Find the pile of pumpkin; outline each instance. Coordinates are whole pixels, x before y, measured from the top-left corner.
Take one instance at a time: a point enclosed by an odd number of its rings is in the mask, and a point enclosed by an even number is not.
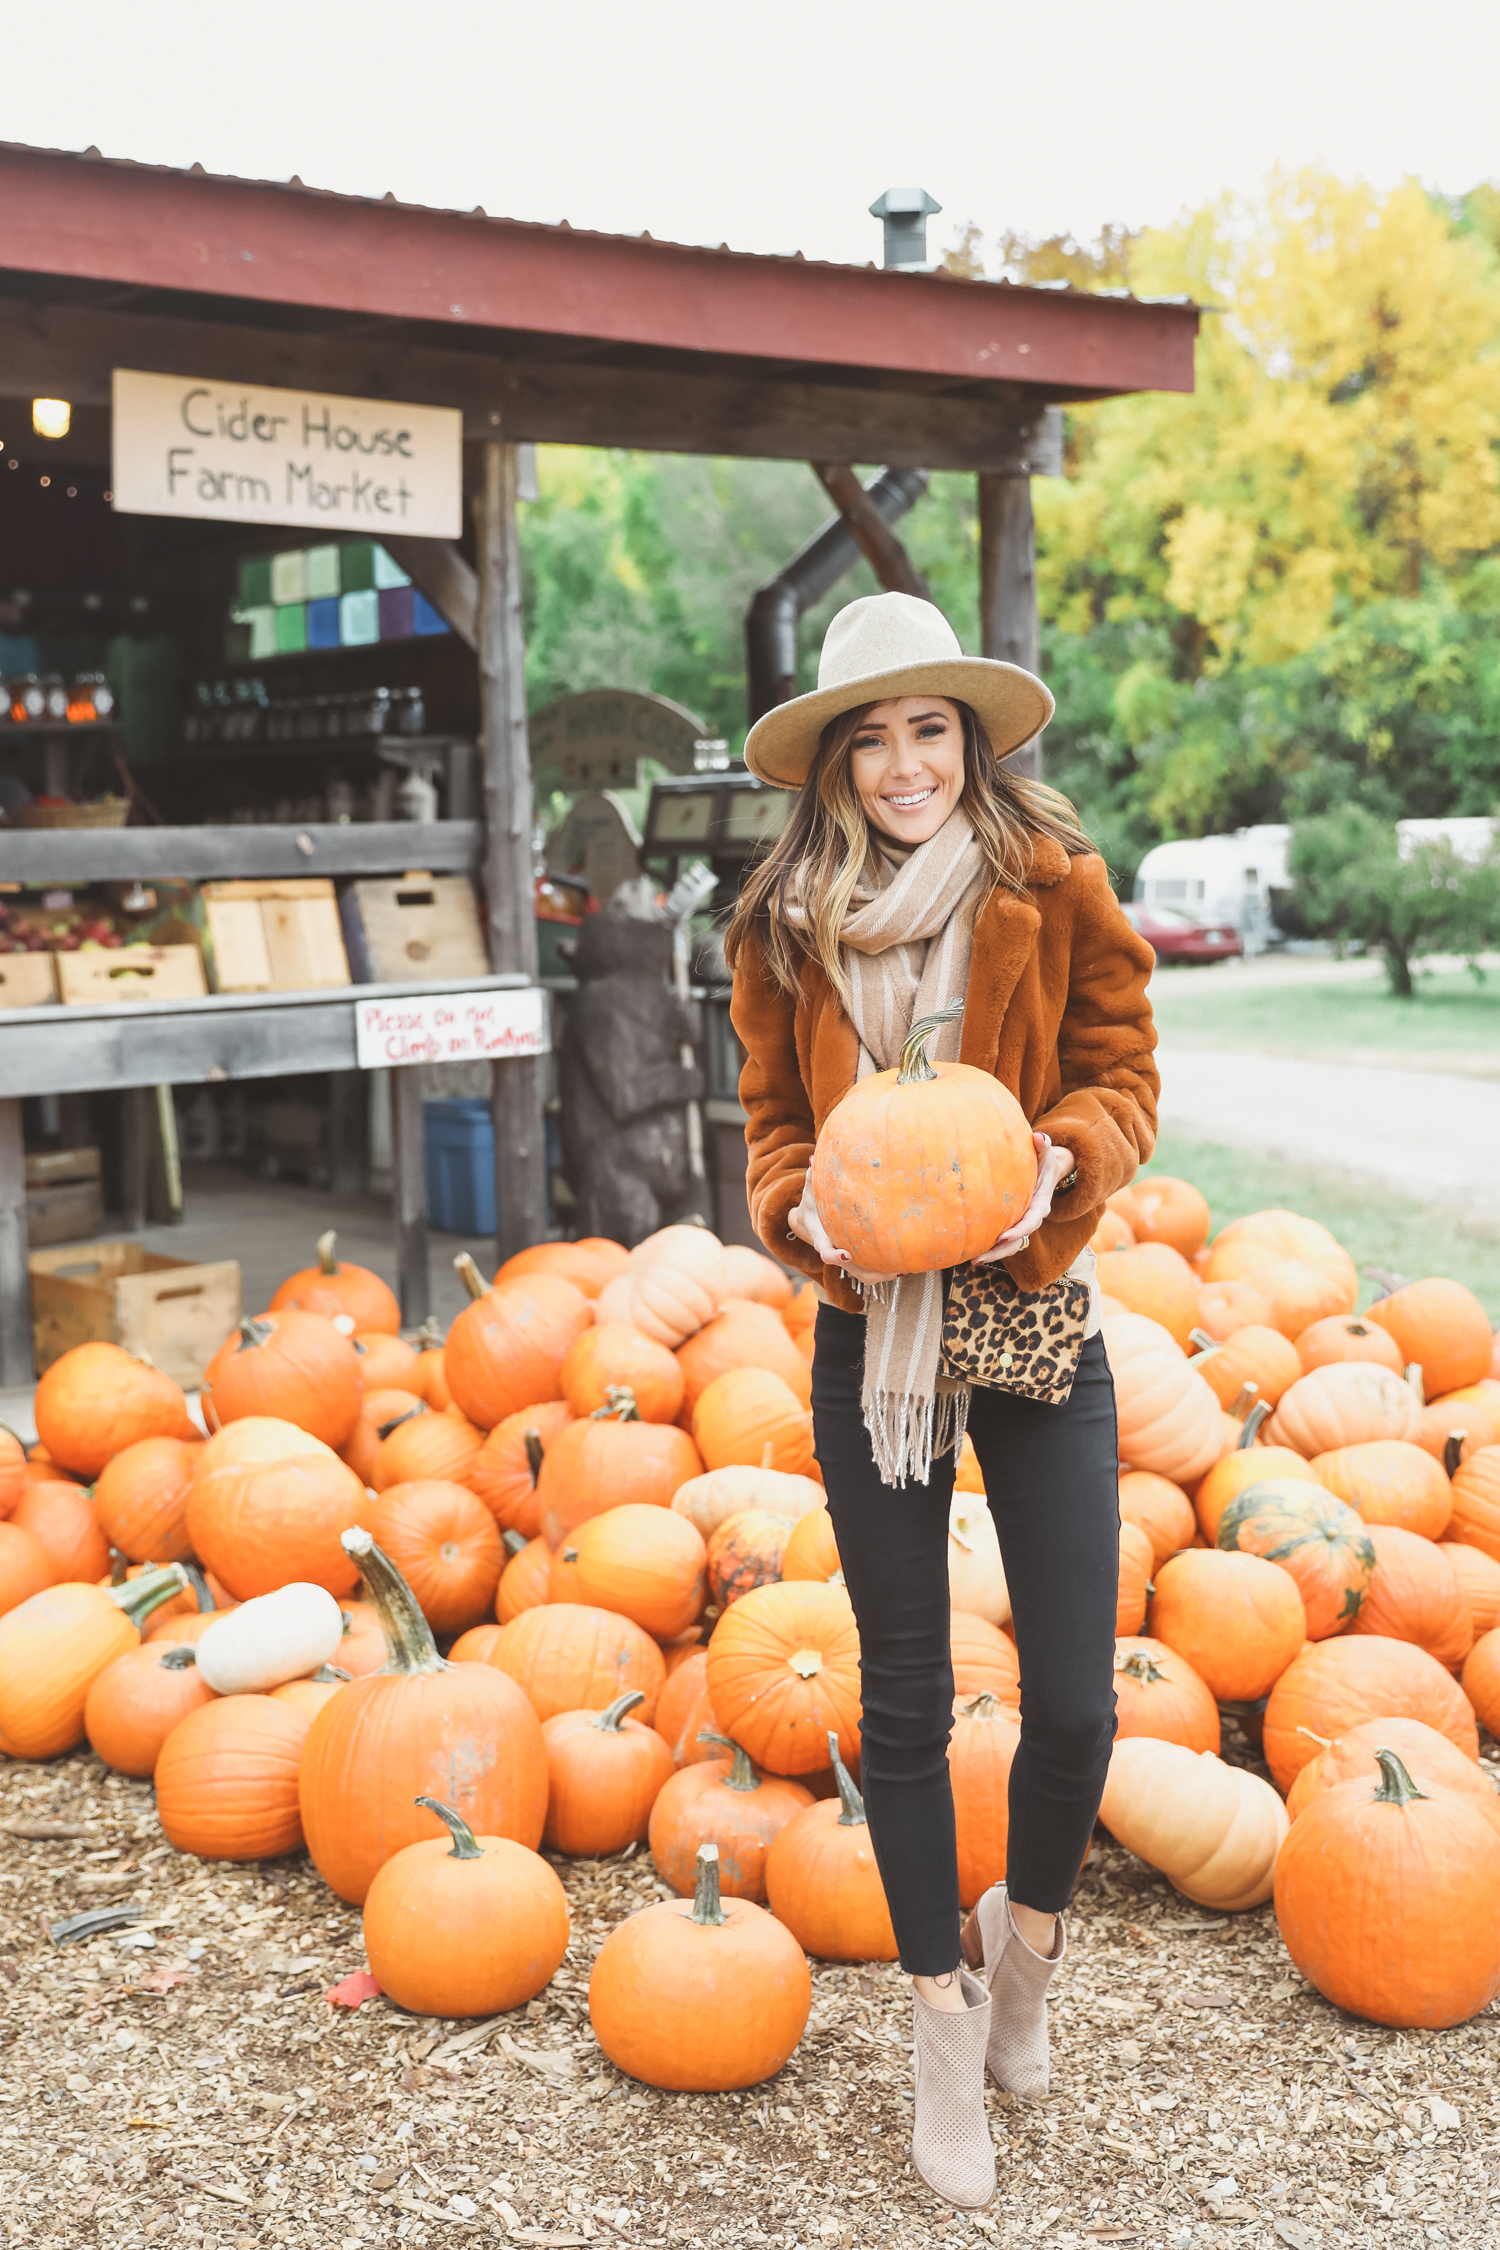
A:
[[[0,1446],[0,1749],[37,1759],[87,1741],[116,1770],[153,1779],[164,1832],[181,1850],[237,1860],[306,1847],[336,1894],[363,1907],[371,1970],[398,2004],[451,2017],[515,2006],[546,1985],[569,1938],[564,1891],[540,1850],[595,1858],[644,1840],[674,1898],[621,1924],[595,1962],[590,2003],[600,2045],[623,2070],[665,2087],[746,2086],[776,2070],[799,2039],[809,2004],[806,1958],[893,1959],[896,1947],[858,1796],[859,1643],[811,1445],[810,1366],[816,1299],[765,1256],[671,1227],[629,1252],[601,1240],[537,1246],[484,1281],[462,1260],[473,1299],[446,1336],[402,1342],[395,1299],[375,1275],[336,1259],[333,1241],[218,1353],[203,1384],[206,1443],[174,1384],[107,1344],[71,1351],[41,1381],[33,1454]],[[1399,1286],[1356,1319],[1357,1274],[1327,1230],[1287,1213],[1257,1213],[1208,1240],[1208,1206],[1187,1183],[1154,1178],[1113,1199],[1096,1239],[1120,1416],[1119,1731],[1102,1816],[1113,1835],[1204,1906],[1233,1911],[1272,1896],[1295,1962],[1333,2000],[1382,2022],[1459,2022],[1500,1992],[1500,1803],[1479,1765],[1476,1717],[1500,1733],[1500,1361],[1482,1307],[1446,1280]],[[1020,1670],[994,1527],[972,1455],[961,1460],[949,1536],[955,1717],[951,1754],[964,1904],[1005,1872],[1008,1775],[1019,1737]],[[1259,1738],[1276,1787],[1220,1757],[1221,1706]],[[1393,1937],[1389,1948],[1357,1942],[1372,1915]]]

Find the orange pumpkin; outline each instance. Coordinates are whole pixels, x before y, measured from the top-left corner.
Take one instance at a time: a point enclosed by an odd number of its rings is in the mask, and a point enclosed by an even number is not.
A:
[[[541,1721],[562,1711],[603,1709],[630,1688],[640,1688],[644,1699],[639,1716],[644,1723],[651,1723],[665,1678],[665,1664],[656,1642],[630,1619],[590,1604],[546,1605],[524,1610],[505,1626],[488,1662],[518,1683]]]
[[[1008,1840],[1008,1796],[1012,1762],[1020,1741],[1019,1717],[1013,1706],[983,1689],[976,1696],[955,1695],[948,1755],[953,1799],[960,1902],[965,1909],[973,1907],[987,1888],[1005,1878]]]
[[[192,1552],[186,1526],[186,1502],[201,1443],[196,1437],[191,1442],[166,1436],[139,1440],[114,1456],[101,1473],[95,1486],[94,1504],[99,1526],[107,1541],[133,1561],[182,1561]]]
[[[717,2092],[754,2085],[776,2073],[793,2053],[805,2028],[811,2005],[810,1972],[799,1944],[778,1921],[748,1899],[720,1900],[716,1846],[701,1846],[694,1904],[670,1898],[635,1913],[611,1931],[595,1959],[589,1986],[590,2017],[598,2044],[619,2070],[656,2087],[687,2092]]]
[[[1274,1908],[1283,1940],[1296,1966],[1325,1997],[1359,2017],[1397,2027],[1442,2028],[1472,2019],[1500,1993],[1500,1922],[1493,1910],[1500,1883],[1500,1837],[1476,1806],[1446,1791],[1420,1792],[1393,1749],[1376,1749],[1381,1780],[1346,1782],[1319,1797],[1296,1823],[1278,1856]],[[1350,1945],[1354,1928],[1390,1933],[1386,1943]]]
[[[164,1603],[181,1591],[187,1580],[180,1564],[150,1570],[118,1588],[71,1582],[44,1587],[0,1617],[0,1750],[15,1759],[48,1759],[75,1747],[83,1739],[85,1702],[94,1678],[117,1656],[140,1645],[142,1624]]]
[[[1357,1617],[1372,1582],[1376,1557],[1371,1535],[1357,1513],[1320,1486],[1294,1478],[1272,1478],[1246,1488],[1231,1501],[1220,1518],[1216,1544],[1222,1551],[1252,1553],[1281,1566],[1293,1577],[1303,1600],[1308,1638],[1317,1641],[1347,1630]]]
[[[566,1598],[623,1615],[658,1640],[672,1639],[695,1621],[704,1606],[707,1553],[702,1538],[685,1518],[659,1506],[631,1504],[606,1510],[581,1524],[558,1553],[575,1552],[574,1584]]]
[[[780,1375],[803,1407],[810,1405],[811,1368],[771,1307],[747,1302],[730,1302],[677,1350],[676,1359],[684,1380],[682,1414],[688,1424],[703,1392],[717,1377],[735,1368],[756,1367]]]
[[[717,1738],[719,1731],[707,1688],[707,1649],[702,1647],[690,1652],[676,1668],[670,1671],[659,1696],[653,1723],[667,1745],[677,1767],[712,1761],[720,1755],[716,1740],[703,1739],[707,1734]]]
[[[523,1611],[546,1603],[553,1555],[548,1542],[538,1535],[511,1554],[511,1558],[502,1571],[495,1598],[495,1617],[501,1625],[508,1624]],[[520,1535],[507,1532],[504,1536],[507,1540]]]
[[[658,1874],[680,1897],[693,1894],[698,1850],[705,1841],[718,1846],[721,1885],[726,1895],[760,1901],[766,1897],[765,1867],[769,1849],[789,1820],[815,1802],[809,1790],[794,1781],[760,1772],[740,1748],[716,1734],[699,1761],[684,1764],[662,1784],[649,1817],[650,1852]]]
[[[458,1633],[486,1616],[492,1604],[505,1558],[500,1533],[493,1518],[469,1488],[451,1481],[431,1479],[389,1486],[362,1511],[364,1524],[407,1583],[429,1625],[438,1633]]]
[[[1375,1572],[1351,1629],[1355,1632],[1381,1635],[1421,1646],[1450,1670],[1459,1669],[1473,1644],[1475,1628],[1464,1588],[1444,1550],[1427,1538],[1396,1526],[1376,1525],[1367,1533],[1375,1552]]]
[[[1215,1342],[1226,1342],[1238,1331],[1247,1327],[1263,1328],[1271,1325],[1271,1305],[1269,1300],[1246,1281],[1200,1282],[1198,1289],[1197,1324]]]
[[[485,1433],[468,1420],[457,1407],[441,1412],[423,1409],[399,1421],[379,1443],[370,1483],[378,1493],[395,1485],[434,1480],[466,1484],[484,1442]]]
[[[1478,1717],[1492,1736],[1500,1732],[1500,1629],[1492,1628],[1474,1642],[1463,1667],[1462,1678],[1463,1690]]]
[[[1500,1381],[1487,1378],[1432,1399],[1431,1404],[1435,1410],[1453,1412],[1460,1416],[1470,1414],[1477,1407],[1492,1427],[1500,1424]]]
[[[1405,1374],[1405,1364],[1392,1336],[1385,1329],[1362,1318],[1340,1315],[1315,1322],[1296,1338],[1295,1351],[1303,1373],[1340,1361],[1367,1361],[1384,1366],[1397,1375]]]
[[[0,1424],[0,1520],[7,1518],[19,1497],[25,1483],[26,1454],[18,1438],[6,1427]]]
[[[1253,1385],[1255,1398],[1272,1408],[1303,1370],[1295,1347],[1277,1330],[1269,1326],[1254,1325],[1238,1328],[1222,1343],[1213,1343],[1206,1328],[1194,1328],[1192,1340],[1203,1348],[1191,1364],[1214,1392],[1223,1408],[1233,1407],[1247,1385]]]
[[[1181,1744],[1191,1750],[1219,1753],[1221,1738],[1220,1714],[1213,1694],[1187,1661],[1163,1642],[1147,1636],[1117,1637],[1115,1655],[1116,1739],[1144,1735]]]
[[[506,1836],[480,1836],[445,1802],[424,1794],[416,1805],[439,1818],[453,1839],[424,1837],[394,1854],[374,1875],[364,1902],[363,1927],[367,1957],[379,1986],[398,2006],[413,2013],[446,2017],[489,2016],[521,2006],[544,1988],[563,1961],[570,1933],[566,1897],[555,1871],[532,1850]]]
[[[780,1316],[793,1305],[793,1281],[790,1273],[763,1252],[740,1244],[725,1244],[723,1250],[724,1295],[729,1299],[753,1301],[767,1305]]]
[[[771,1911],[804,1949],[825,1959],[851,1961],[895,1959],[897,1946],[860,1796],[845,1766],[836,1733],[829,1731],[825,1759],[833,1765],[838,1797],[818,1802],[793,1815],[772,1842],[766,1861],[766,1891]]]
[[[284,1682],[268,1691],[273,1700],[284,1702],[310,1721],[346,1682],[331,1673],[331,1667],[321,1667],[319,1674]],[[327,1671],[330,1677],[321,1676]]]
[[[142,1637],[145,1643],[157,1643],[195,1645],[211,1625],[240,1605],[230,1602],[208,1608],[184,1613],[176,1601],[167,1601],[145,1626]]]
[[[1285,1447],[1261,1446],[1255,1442],[1255,1433],[1247,1421],[1237,1447],[1220,1458],[1197,1486],[1193,1501],[1201,1533],[1208,1542],[1215,1541],[1223,1511],[1241,1491],[1268,1478],[1300,1478],[1312,1484],[1318,1480],[1304,1457]]]
[[[1198,1324],[1199,1285],[1190,1265],[1177,1251],[1161,1241],[1146,1241],[1128,1249],[1107,1253],[1097,1261],[1100,1287],[1130,1310],[1155,1321],[1167,1329],[1181,1350],[1187,1350],[1192,1329]]]
[[[930,1063],[926,1044],[941,1025],[959,1020],[962,1002],[914,1023],[902,1046],[899,1068],[860,1078],[824,1121],[814,1152],[810,1181],[825,1225],[856,1266],[886,1274],[924,1273],[966,1263],[990,1249],[1026,1209],[1035,1187],[1038,1166],[1029,1122],[1013,1095],[989,1072],[959,1063]]]
[[[602,1857],[646,1838],[654,1804],[675,1770],[669,1750],[653,1728],[626,1715],[644,1700],[640,1689],[628,1689],[602,1711],[571,1711],[553,1715],[542,1725],[549,1770],[548,1810],[543,1842],[548,1848],[569,1856]]]
[[[242,1861],[281,1856],[299,1848],[304,1837],[299,1804],[299,1771],[310,1722],[306,1713],[262,1693],[221,1696],[188,1712],[167,1735],[157,1757],[154,1773],[157,1812],[164,1834],[179,1851],[204,1859]]]
[[[445,1352],[441,1327],[435,1319],[430,1319],[418,1333],[419,1358],[417,1372],[420,1383],[420,1394],[429,1406],[438,1411],[444,1411],[453,1403],[446,1376]]]
[[[1207,1241],[1210,1227],[1210,1207],[1200,1191],[1187,1180],[1164,1174],[1141,1175],[1122,1193],[1110,1199],[1112,1208],[1126,1219],[1137,1243],[1166,1244],[1189,1262]]]
[[[117,1656],[91,1683],[84,1708],[84,1728],[91,1748],[110,1769],[137,1779],[150,1779],[166,1736],[187,1713],[214,1699],[214,1692],[197,1670],[193,1645],[169,1641],[144,1643]]]
[[[1124,1847],[1160,1871],[1185,1896],[1217,1913],[1237,1912],[1261,1903],[1271,1893],[1276,1855],[1289,1826],[1283,1804],[1269,1784],[1245,1769],[1225,1764],[1213,1751],[1191,1751],[1179,1744],[1145,1735],[1115,1741],[1100,1807],[1100,1820]]]
[[[332,1667],[356,1677],[364,1676],[379,1669],[385,1663],[388,1653],[379,1614],[374,1605],[366,1601],[345,1599],[340,1604],[343,1623],[343,1638],[329,1661]]]
[[[1251,1702],[1265,1696],[1300,1651],[1306,1638],[1305,1610],[1296,1583],[1287,1572],[1256,1555],[1192,1549],[1176,1555],[1158,1569],[1147,1618],[1148,1633],[1183,1657],[1219,1702]]]
[[[1264,1719],[1264,1753],[1274,1781],[1284,1791],[1324,1744],[1366,1719],[1388,1716],[1416,1717],[1445,1735],[1477,1762],[1478,1738],[1472,1708],[1456,1682],[1436,1659],[1414,1645],[1382,1637],[1349,1635],[1310,1644],[1291,1661],[1271,1690]]]
[[[521,1409],[495,1425],[470,1463],[465,1479],[504,1530],[516,1530],[528,1539],[536,1537],[542,1525],[538,1483],[546,1447],[572,1418],[565,1402],[555,1401]]]
[[[1293,1338],[1318,1318],[1353,1310],[1358,1296],[1358,1278],[1353,1262],[1326,1227],[1287,1211],[1267,1210],[1231,1223],[1214,1240],[1205,1271],[1206,1280],[1245,1279],[1268,1296],[1273,1308],[1273,1323]],[[1256,1266],[1263,1270],[1266,1279],[1257,1278]]]
[[[1428,1278],[1396,1290],[1370,1305],[1363,1318],[1387,1330],[1395,1343],[1401,1365],[1420,1364],[1426,1396],[1434,1400],[1487,1376],[1493,1344],[1488,1318],[1476,1297],[1459,1283],[1445,1278]]]
[[[1421,1407],[1410,1385],[1387,1369],[1367,1361],[1333,1362],[1299,1378],[1282,1397],[1264,1435],[1267,1445],[1285,1446],[1307,1458],[1341,1447],[1381,1439],[1412,1440],[1420,1421]]]
[[[455,1318],[445,1345],[445,1376],[454,1401],[468,1420],[486,1432],[519,1409],[559,1397],[561,1369],[570,1349],[594,1321],[593,1305],[569,1280],[545,1273],[521,1276],[486,1291],[470,1259],[457,1260],[474,1300]]]
[[[1135,1351],[1120,1364],[1112,1340],[1118,1329],[1118,1318],[1104,1322],[1105,1349],[1115,1375],[1120,1460],[1132,1468],[1149,1470],[1186,1486],[1199,1481],[1219,1458],[1222,1440],[1220,1410],[1214,1393],[1178,1351]]]
[[[624,1391],[612,1406],[559,1430],[546,1447],[537,1486],[544,1534],[554,1548],[588,1519],[620,1505],[635,1504],[669,1509],[678,1487],[701,1471],[702,1461],[691,1437],[673,1425],[649,1423],[638,1418],[630,1392]]]
[[[1494,1420],[1482,1409],[1470,1404],[1459,1408],[1423,1406],[1412,1440],[1440,1464],[1447,1475],[1485,1447],[1500,1443],[1500,1423]]]
[[[410,1391],[398,1389],[366,1390],[352,1434],[338,1450],[340,1456],[366,1486],[373,1486],[381,1445],[398,1424],[424,1411],[424,1402]]]
[[[1363,1777],[1373,1783],[1378,1770],[1376,1750],[1387,1746],[1399,1756],[1420,1789],[1438,1788],[1465,1797],[1481,1809],[1500,1835],[1500,1796],[1481,1768],[1447,1737],[1420,1721],[1391,1714],[1353,1726],[1327,1744],[1299,1771],[1286,1797],[1288,1815],[1294,1823],[1314,1800],[1332,1788]]]
[[[1465,1593],[1477,1639],[1500,1624],[1500,1562],[1476,1548],[1459,1543],[1444,1541],[1441,1548],[1453,1565]]]
[[[366,1392],[394,1389],[406,1391],[417,1397],[425,1397],[424,1380],[421,1363],[422,1355],[398,1336],[376,1330],[354,1332],[351,1339],[358,1361],[361,1380]]]
[[[1110,1198],[1087,1245],[1100,1255],[1132,1246],[1136,1237],[1123,1209],[1114,1209],[1115,1198]],[[1128,1191],[1120,1191],[1123,1196],[1128,1196]]]
[[[372,1331],[397,1335],[401,1326],[399,1303],[389,1286],[370,1269],[335,1259],[336,1234],[332,1229],[317,1239],[317,1265],[294,1273],[278,1287],[268,1308],[273,1314],[293,1309],[319,1314],[330,1320],[348,1320],[348,1333]]]
[[[1448,1529],[1454,1541],[1477,1548],[1500,1562],[1500,1445],[1483,1448],[1458,1467],[1451,1480],[1453,1507]]]
[[[708,1597],[723,1611],[754,1588],[781,1581],[787,1544],[794,1527],[788,1518],[753,1508],[727,1518],[714,1533],[707,1546]]]
[[[857,1756],[859,1715],[858,1635],[847,1593],[842,1588],[805,1581],[756,1588],[733,1606],[718,1623],[708,1649],[707,1686],[722,1728],[759,1764],[778,1774],[801,1775],[827,1766],[829,1729],[835,1730],[845,1760]]]
[[[35,1534],[8,1521],[0,1522],[0,1616],[10,1612],[57,1580],[50,1555]]]
[[[627,1262],[626,1253],[614,1244],[602,1249],[575,1242],[549,1242],[537,1244],[512,1255],[499,1267],[492,1285],[541,1273],[563,1278],[582,1291],[587,1298],[594,1299]]]
[[[336,1596],[351,1591],[359,1574],[340,1537],[357,1522],[367,1498],[356,1476],[328,1445],[289,1423],[274,1418],[248,1417],[230,1424],[200,1449],[187,1506],[187,1524],[194,1552],[240,1602],[300,1580],[321,1585]]]
[[[1440,1539],[1452,1513],[1452,1491],[1442,1468],[1417,1444],[1399,1440],[1375,1440],[1340,1448],[1315,1456],[1309,1465],[1317,1479],[1338,1498],[1356,1509],[1369,1525],[1396,1525],[1429,1540]]]
[[[188,1415],[183,1392],[172,1380],[113,1343],[91,1342],[67,1350],[44,1371],[35,1393],[33,1411],[41,1443],[53,1463],[86,1478],[95,1478],[115,1454],[146,1436],[170,1436],[193,1443],[200,1434]]]
[[[800,1340],[815,1330],[819,1300],[815,1288],[800,1276],[794,1279],[793,1293],[781,1313],[784,1325],[795,1340]]]
[[[1008,1705],[1020,1705],[1020,1675],[1019,1660],[1014,1642],[1004,1631],[974,1614],[954,1610],[950,1612],[950,1653],[956,1692],[969,1700],[986,1691]]]
[[[364,1391],[358,1358],[351,1342],[326,1318],[314,1313],[290,1310],[256,1319],[246,1318],[210,1362],[203,1383],[205,1417],[213,1430],[247,1417],[270,1417],[296,1424],[337,1451],[353,1435]]]
[[[88,1493],[70,1482],[28,1485],[10,1516],[11,1525],[31,1533],[45,1550],[50,1562],[53,1582],[74,1581],[92,1582],[105,1576],[110,1569],[110,1547]]]
[[[831,1517],[826,1507],[810,1510],[797,1520],[785,1542],[780,1576],[788,1580],[817,1580],[843,1584],[842,1567]]]
[[[1152,1547],[1147,1534],[1132,1523],[1123,1520],[1119,1527],[1119,1545],[1116,1634],[1138,1634],[1145,1619],[1153,1562]]]
[[[345,1533],[345,1542],[381,1615],[390,1653],[385,1670],[350,1682],[312,1719],[302,1759],[300,1802],[308,1849],[318,1870],[340,1898],[361,1904],[377,1872],[395,1853],[428,1832],[416,1800],[441,1786],[462,1816],[483,1835],[506,1836],[534,1851],[542,1838],[547,1796],[546,1756],[540,1725],[524,1694],[498,1669],[487,1663],[446,1664],[438,1655],[431,1633],[408,1587],[363,1527]]]
[[[611,1320],[584,1331],[563,1361],[560,1377],[562,1394],[571,1415],[581,1419],[610,1406],[613,1392],[629,1389],[641,1420],[669,1424],[677,1419],[684,1397],[683,1371],[672,1352],[626,1323]]]
[[[1118,1489],[1121,1518],[1142,1531],[1151,1544],[1153,1568],[1192,1543],[1198,1525],[1192,1506],[1181,1486],[1151,1472],[1132,1470],[1120,1475]]]
[[[780,1376],[761,1368],[741,1367],[715,1377],[700,1394],[693,1415],[693,1436],[704,1463],[711,1471],[736,1464],[761,1464],[769,1446],[771,1468],[803,1476],[811,1470],[814,1458],[811,1414]]]

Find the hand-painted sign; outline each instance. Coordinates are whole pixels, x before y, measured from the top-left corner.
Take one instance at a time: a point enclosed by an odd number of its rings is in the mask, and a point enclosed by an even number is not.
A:
[[[501,1060],[550,1052],[545,993],[539,987],[365,1000],[356,1003],[357,1062],[360,1068],[398,1067],[417,1063],[482,1059]]]

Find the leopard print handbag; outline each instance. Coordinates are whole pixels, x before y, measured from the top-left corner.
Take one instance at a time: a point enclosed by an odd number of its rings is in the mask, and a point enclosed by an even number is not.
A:
[[[1001,1390],[1047,1404],[1063,1404],[1070,1396],[1090,1315],[1092,1292],[1088,1280],[1065,1274],[1039,1291],[1022,1291],[1001,1264],[960,1266],[952,1272],[943,1323],[940,1374],[960,1384]]]

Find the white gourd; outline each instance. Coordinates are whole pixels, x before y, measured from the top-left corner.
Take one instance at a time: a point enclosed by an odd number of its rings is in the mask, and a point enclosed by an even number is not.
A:
[[[264,1692],[315,1671],[333,1656],[343,1638],[343,1619],[338,1601],[320,1585],[294,1583],[244,1603],[207,1628],[197,1643],[197,1668],[208,1685],[221,1695]]]

